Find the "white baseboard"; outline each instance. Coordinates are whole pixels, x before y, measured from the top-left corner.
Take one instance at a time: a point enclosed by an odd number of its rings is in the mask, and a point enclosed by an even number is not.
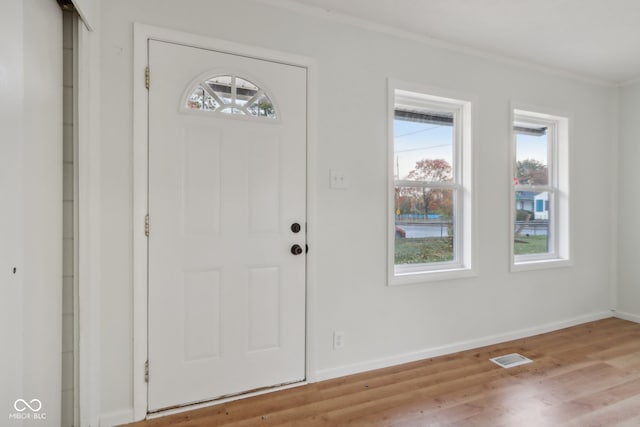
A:
[[[383,358],[371,360],[339,367],[320,370],[314,375],[314,381],[320,381],[392,366],[416,361],[495,344],[545,333],[589,322],[613,317],[612,311],[604,311],[574,318],[510,332],[451,344]],[[634,316],[637,320],[640,324],[640,316]]]
[[[618,311],[617,310],[613,312],[615,317],[625,320],[631,321],[636,323],[640,323],[640,315],[638,315],[626,312]]]
[[[111,427],[119,425],[131,423],[131,422],[135,421],[134,416],[134,411],[132,407],[131,409],[123,410],[106,414],[100,415],[99,427]]]

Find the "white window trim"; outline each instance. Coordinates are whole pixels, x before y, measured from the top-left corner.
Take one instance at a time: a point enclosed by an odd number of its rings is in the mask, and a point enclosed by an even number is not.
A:
[[[511,140],[509,177],[510,195],[510,238],[509,242],[510,252],[510,268],[511,272],[526,271],[569,266],[573,264],[571,257],[571,233],[569,185],[570,168],[569,147],[570,126],[572,122],[570,114],[556,114],[538,113],[541,109],[533,107],[512,106],[511,111],[510,130]],[[544,254],[518,255],[514,253],[514,241],[515,237],[514,222],[516,215],[516,202],[515,197],[516,191],[529,191],[548,192],[552,208],[552,212],[549,219],[549,232],[552,233],[550,243],[550,251]],[[548,157],[549,185],[545,186],[514,185],[512,180],[516,173],[515,169],[516,143],[516,133],[513,127],[514,122],[524,122],[548,126],[552,133],[549,142]]]
[[[463,278],[476,276],[472,261],[476,239],[472,238],[474,231],[474,192],[472,188],[474,168],[471,145],[472,135],[472,119],[471,110],[473,102],[468,95],[453,94],[443,90],[420,85],[390,80],[388,85],[388,202],[387,243],[388,285],[393,286]],[[454,216],[456,235],[456,261],[403,266],[399,274],[395,265],[395,187],[396,183],[394,165],[394,112],[397,105],[407,104],[413,107],[427,106],[438,110],[452,112],[458,124],[455,128],[453,161],[458,165],[454,168],[455,184],[434,184],[434,187],[456,189],[456,212]]]

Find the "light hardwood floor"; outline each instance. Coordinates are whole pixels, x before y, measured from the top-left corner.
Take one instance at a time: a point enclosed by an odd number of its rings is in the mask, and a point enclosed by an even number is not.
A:
[[[516,426],[640,426],[640,324],[611,318],[542,335],[402,365],[326,381],[134,424],[129,427],[280,426]],[[535,361],[531,364],[505,369],[494,364],[487,359],[515,351]]]

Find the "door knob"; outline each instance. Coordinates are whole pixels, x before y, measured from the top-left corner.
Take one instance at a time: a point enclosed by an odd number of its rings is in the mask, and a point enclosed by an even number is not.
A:
[[[291,248],[291,253],[294,255],[299,255],[303,253],[303,250],[301,246],[297,244],[294,244]]]

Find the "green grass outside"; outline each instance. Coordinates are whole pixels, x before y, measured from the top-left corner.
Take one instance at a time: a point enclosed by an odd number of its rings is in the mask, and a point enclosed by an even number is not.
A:
[[[514,248],[514,252],[516,255],[531,254],[539,254],[548,252],[547,241],[547,235],[542,235],[540,236],[517,236],[515,239]]]
[[[434,262],[451,261],[453,258],[453,238],[448,238],[429,237],[425,238],[396,238],[395,255],[395,264],[412,264]]]
[[[429,238],[396,238],[395,253],[395,264],[412,264],[451,261],[453,258],[453,240],[449,238],[427,237]],[[542,254],[548,252],[547,243],[547,236],[543,235],[539,236],[517,236],[514,245],[514,253],[517,255],[532,254]]]
[[[412,264],[451,261],[453,258],[453,242],[451,238],[445,238],[430,237],[426,238],[397,238],[395,250],[395,264]],[[516,237],[514,245],[514,253],[517,255],[534,254],[543,254],[548,252],[547,241],[547,236],[542,235],[540,236],[520,236]]]

